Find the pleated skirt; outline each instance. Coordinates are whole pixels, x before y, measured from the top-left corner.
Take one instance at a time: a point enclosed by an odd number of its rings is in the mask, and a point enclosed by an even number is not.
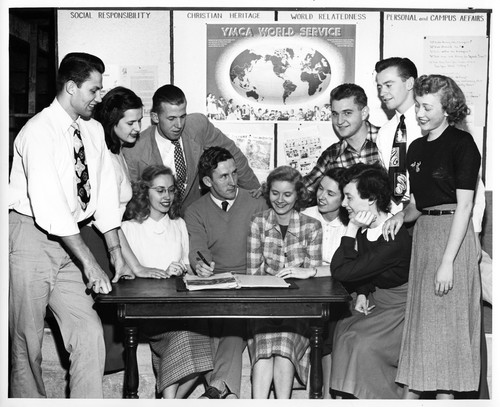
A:
[[[308,335],[308,331],[309,325],[307,320],[295,319],[281,319],[259,320],[255,319],[248,322],[249,335],[247,343],[249,351],[252,368],[259,359],[266,359],[276,355],[289,359],[295,367],[296,376],[302,385],[306,386],[309,369],[309,361],[310,349]]]
[[[387,289],[378,288],[368,296],[370,305],[376,306],[368,316],[353,310],[353,315],[338,322],[334,333],[331,378],[330,387],[334,390],[350,394],[360,399],[401,399],[403,388],[395,382],[404,323],[408,284],[407,283],[398,287]]]
[[[453,220],[453,215],[429,216],[423,215],[416,222],[413,235],[412,257],[410,268],[408,302],[406,312],[397,381],[416,391],[434,391],[439,390],[463,392],[477,390],[479,385],[481,316],[480,301],[481,289],[473,227],[470,222],[464,239],[454,262],[453,289],[441,297],[434,294],[434,283],[435,273],[441,262]]]
[[[172,321],[170,330],[154,334],[150,331],[147,335],[152,353],[152,362],[157,384],[157,392],[160,393],[167,387],[175,383],[184,381],[190,378],[207,372],[213,369],[213,359],[210,338],[203,322],[201,328],[198,323],[193,321],[183,322]]]

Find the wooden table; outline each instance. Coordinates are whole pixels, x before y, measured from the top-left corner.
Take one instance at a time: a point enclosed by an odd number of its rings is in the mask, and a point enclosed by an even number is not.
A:
[[[137,360],[138,330],[139,323],[150,320],[196,318],[311,318],[311,339],[310,398],[322,398],[322,385],[321,348],[323,323],[328,319],[330,304],[349,301],[351,298],[342,285],[329,277],[318,277],[305,280],[293,280],[298,289],[258,289],[183,291],[178,291],[175,278],[163,280],[147,279],[123,280],[114,285],[111,293],[98,295],[95,300],[102,304],[111,304],[117,306],[118,317],[125,327],[125,373],[124,394],[125,398],[138,398],[138,391],[139,380]]]

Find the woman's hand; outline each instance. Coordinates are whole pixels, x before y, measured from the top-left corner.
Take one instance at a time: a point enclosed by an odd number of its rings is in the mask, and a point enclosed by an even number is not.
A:
[[[286,267],[279,271],[276,276],[284,279],[288,278],[307,279],[315,276],[317,272],[317,268],[308,268],[290,267]]]
[[[358,228],[368,228],[376,219],[376,215],[368,211],[358,211],[354,216],[350,218],[350,222],[351,222]]]
[[[141,266],[134,270],[134,272],[135,276],[139,278],[146,278],[163,279],[168,278],[166,271],[160,269]]]
[[[375,308],[375,305],[369,306],[369,301],[366,296],[366,295],[362,294],[358,294],[356,299],[355,310],[366,315],[370,314],[372,309]]]
[[[172,262],[169,266],[166,271],[168,277],[173,276],[179,276],[184,274],[188,271],[185,265],[182,261],[178,262]]]
[[[394,240],[396,235],[404,223],[404,215],[403,210],[385,221],[382,227],[382,234],[385,240],[389,241],[390,236]]]
[[[442,296],[447,294],[453,287],[453,264],[442,262],[436,272],[435,279],[435,295]]]

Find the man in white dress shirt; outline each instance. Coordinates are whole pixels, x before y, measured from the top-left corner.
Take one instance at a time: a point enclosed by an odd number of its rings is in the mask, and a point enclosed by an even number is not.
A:
[[[10,397],[46,397],[41,368],[44,320],[48,304],[58,323],[66,348],[70,354],[70,396],[78,398],[103,398],[102,382],[105,352],[101,323],[93,307],[94,302],[90,292],[107,293],[111,290],[111,282],[81,238],[80,227],[93,216],[96,225],[104,234],[117,277],[130,274],[121,254],[117,231],[120,221],[117,188],[110,156],[105,144],[102,126],[91,118],[94,107],[101,101],[100,94],[104,64],[98,57],[84,53],[70,53],[61,61],[57,81],[57,95],[51,105],[28,121],[14,141],[14,156],[9,185],[9,250],[9,325],[11,344],[11,358]]]

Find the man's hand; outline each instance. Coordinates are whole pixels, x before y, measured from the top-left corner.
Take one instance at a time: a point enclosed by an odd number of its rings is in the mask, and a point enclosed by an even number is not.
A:
[[[215,262],[212,261],[210,266],[208,266],[201,260],[199,260],[196,265],[196,269],[195,270],[197,275],[201,277],[209,277],[215,273],[213,273],[215,266]]]
[[[254,189],[249,191],[251,196],[256,199],[262,196],[263,193],[262,188],[263,187],[258,187],[260,188]]]
[[[385,240],[388,241],[391,237],[393,241],[396,235],[400,229],[404,222],[404,214],[402,211],[397,213],[393,216],[385,221],[382,227],[382,233]]]
[[[109,278],[95,260],[89,262],[83,266],[83,272],[87,280],[87,288],[94,291],[96,293],[100,293],[105,294],[109,293],[112,289],[111,283]]]

